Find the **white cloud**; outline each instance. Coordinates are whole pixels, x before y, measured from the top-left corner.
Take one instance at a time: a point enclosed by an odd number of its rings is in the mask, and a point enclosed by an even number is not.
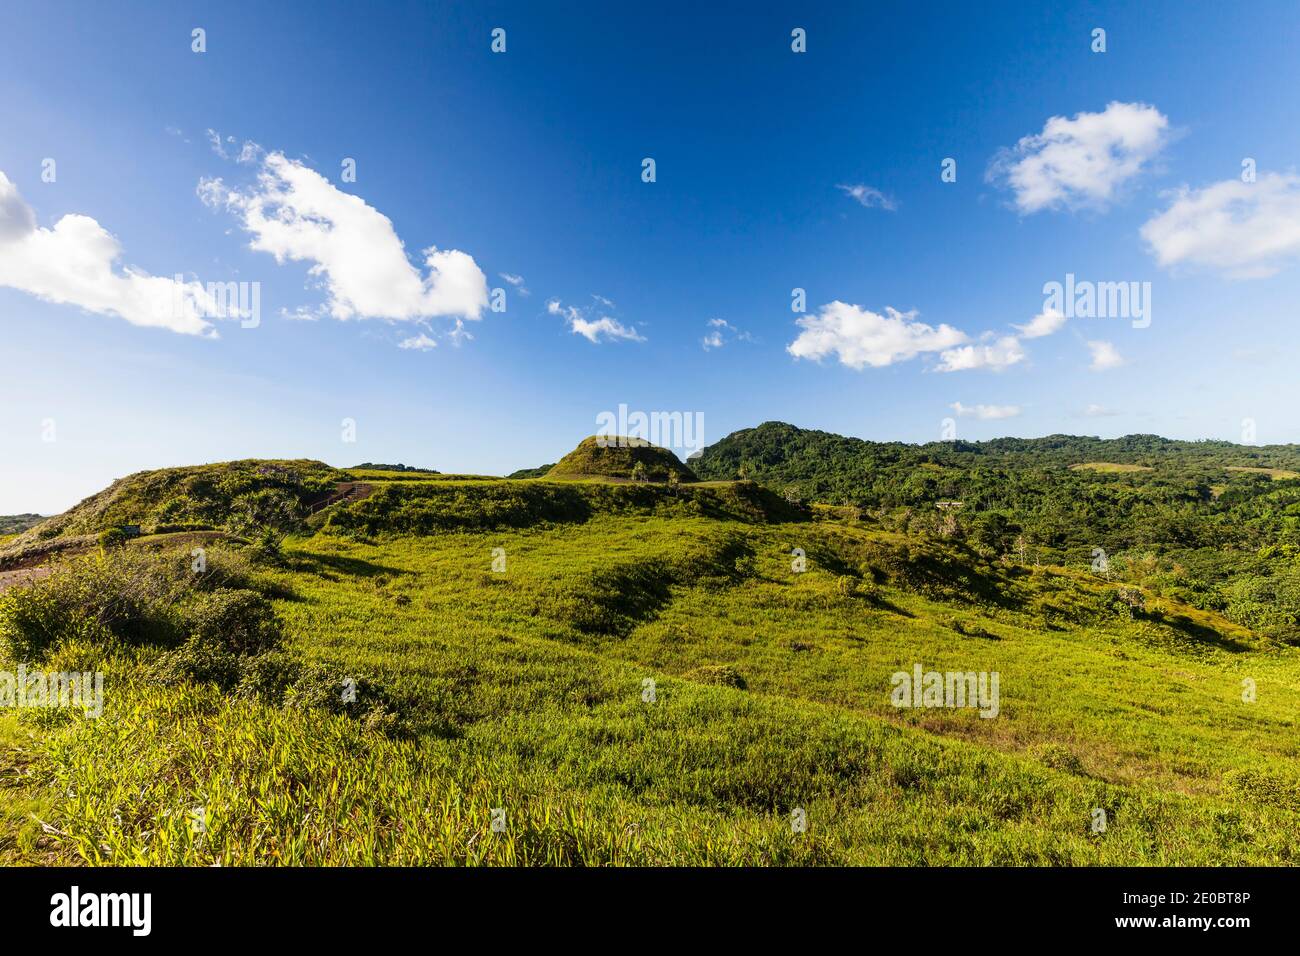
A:
[[[529,289],[525,287],[525,279],[520,275],[502,272],[498,274],[502,279],[517,289],[522,297],[527,297],[531,294]]]
[[[960,401],[952,403],[949,407],[960,417],[973,417],[983,420],[993,420],[1011,418],[1019,415],[1022,410],[1020,406],[1012,405],[996,405],[978,404],[971,406],[965,406]]]
[[[399,343],[399,348],[405,350],[410,350],[427,351],[437,347],[437,342],[425,333],[421,333],[403,340]]]
[[[572,331],[585,337],[593,343],[598,343],[603,339],[607,341],[620,339],[641,342],[646,340],[634,330],[607,316],[592,321],[583,319],[572,320],[571,325]]]
[[[941,354],[937,371],[948,372],[981,369],[1001,371],[1023,360],[1026,356],[1016,336],[1003,336],[994,342],[986,344],[973,344],[945,350]]]
[[[214,153],[223,159],[230,160],[243,164],[253,164],[260,160],[264,151],[259,145],[251,141],[245,141],[237,152],[233,152],[237,141],[234,136],[228,136],[224,137],[209,127],[205,134]]]
[[[250,248],[272,254],[280,264],[287,260],[310,262],[309,272],[322,281],[328,294],[327,309],[336,319],[371,318],[394,320],[414,320],[442,316],[478,320],[487,304],[487,278],[469,254],[455,250],[439,250],[432,246],[422,250],[424,274],[413,266],[390,220],[359,197],[340,191],[319,173],[275,151],[264,157],[255,187],[243,191],[226,188],[220,180],[201,179],[197,193],[208,205],[223,205],[240,217],[243,228],[253,236]]]
[[[1288,262],[1300,258],[1300,175],[1267,173],[1252,184],[1233,179],[1218,182],[1199,190],[1180,189],[1170,207],[1144,224],[1140,233],[1160,265],[1167,267],[1185,263],[1220,270],[1234,278],[1256,278],[1271,275]]]
[[[280,318],[290,321],[316,321],[320,319],[325,312],[324,307],[319,307],[313,308],[305,306],[299,306],[291,310],[282,307],[279,311]]]
[[[876,188],[862,184],[850,185],[837,184],[836,188],[840,189],[864,207],[869,208],[881,208],[888,211],[893,211],[897,209],[897,204],[895,200]]]
[[[1087,417],[1112,417],[1117,416],[1121,413],[1101,405],[1093,403],[1088,405],[1082,413]]]
[[[549,314],[564,317],[572,333],[581,335],[593,343],[598,344],[603,341],[624,340],[638,342],[647,341],[633,328],[625,325],[616,319],[605,315],[590,320],[587,312],[576,307],[563,305],[559,299],[552,299],[545,303]],[[599,302],[612,305],[609,300],[599,296],[592,297]]]
[[[701,341],[702,347],[707,351],[722,347],[732,341],[752,341],[751,335],[747,332],[742,332],[735,326],[721,318],[714,318],[707,321],[706,325],[709,330]]]
[[[1120,186],[1138,174],[1160,151],[1167,140],[1168,118],[1148,104],[1112,102],[1100,113],[1079,112],[1072,120],[1059,115],[1049,118],[1041,133],[1022,138],[1014,148],[1002,150],[990,166],[987,180],[1006,184],[1014,192],[1016,207],[1024,214],[1060,207],[1073,208],[1089,205],[1103,205],[1113,199]]]
[[[882,367],[926,353],[941,351],[966,341],[968,336],[945,323],[935,328],[916,320],[917,311],[904,313],[887,306],[884,315],[842,301],[834,301],[823,306],[819,313],[802,317],[795,323],[803,330],[786,349],[793,357],[819,360],[834,354],[844,366],[859,370],[867,366]]]
[[[1107,341],[1095,340],[1087,343],[1091,356],[1090,368],[1094,371],[1104,371],[1118,367],[1126,363],[1113,344]]]
[[[1050,335],[1060,330],[1066,323],[1067,319],[1065,315],[1054,309],[1048,308],[1024,325],[1014,325],[1024,338],[1032,339]]]
[[[115,268],[123,252],[117,240],[93,218],[77,214],[64,215],[52,228],[38,227],[34,213],[5,174],[0,171],[0,286],[14,288],[49,302],[74,305],[92,313],[117,316],[136,326],[163,328],[180,333],[215,337],[215,330],[205,317],[223,314],[223,309],[199,282],[154,276],[133,267]]]

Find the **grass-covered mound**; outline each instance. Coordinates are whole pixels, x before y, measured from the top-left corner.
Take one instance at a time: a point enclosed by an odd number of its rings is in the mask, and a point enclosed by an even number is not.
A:
[[[58,538],[93,535],[122,526],[138,526],[143,532],[214,528],[225,526],[238,503],[258,494],[277,494],[305,509],[312,502],[331,492],[342,474],[322,462],[310,460],[245,460],[138,472],[121,479],[63,513],[42,522],[8,543],[13,550]]]
[[[602,436],[587,437],[571,452],[554,465],[545,476],[549,478],[606,478],[668,482],[671,475],[681,482],[694,482],[698,478],[671,451],[651,444],[643,439],[623,436]]]
[[[602,515],[622,514],[704,516],[748,522],[797,521],[807,516],[778,496],[750,481],[673,487],[664,484],[492,479],[430,482],[397,482],[378,486],[369,497],[330,509],[309,523],[333,532],[366,535],[393,534],[424,535],[450,531],[513,528],[585,522]]]

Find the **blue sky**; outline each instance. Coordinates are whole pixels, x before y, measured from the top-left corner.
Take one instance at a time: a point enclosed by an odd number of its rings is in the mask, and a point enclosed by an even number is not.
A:
[[[958,436],[1149,433],[1240,440],[1248,418],[1260,443],[1300,442],[1295,323],[1300,291],[1300,10],[1293,4],[1075,4],[819,5],[660,3],[604,11],[582,4],[14,4],[0,43],[0,513],[58,511],[132,470],[243,457],[314,457],[339,465],[392,460],[457,472],[500,473],[555,460],[616,408],[703,414],[707,442],[772,418],[877,440],[937,441],[947,418]],[[1094,282],[1150,283],[1150,325],[1121,317],[1046,316],[1044,285],[1071,275]],[[258,283],[258,324],[204,313],[211,282]],[[141,290],[176,287],[181,312],[144,314]],[[806,290],[806,312],[791,311],[793,288]],[[806,53],[792,51],[792,29],[806,30]],[[956,182],[940,179],[943,159],[956,159]],[[506,30],[505,53],[490,50],[496,27]],[[205,30],[206,52],[192,51],[193,29]],[[1105,29],[1106,52],[1092,52],[1096,27]],[[644,158],[655,159],[655,182],[643,182]],[[489,307],[496,288],[505,290],[505,312]]]

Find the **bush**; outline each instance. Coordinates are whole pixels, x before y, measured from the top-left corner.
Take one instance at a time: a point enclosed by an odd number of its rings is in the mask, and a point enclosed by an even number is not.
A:
[[[0,595],[0,641],[14,661],[40,661],[59,642],[75,640],[98,644],[122,643],[128,646],[175,643],[179,636],[175,604],[179,597],[177,582],[146,558],[116,551],[80,558],[59,567],[46,579]]]
[[[269,601],[259,593],[249,590],[221,588],[200,596],[186,612],[185,622],[193,640],[225,648],[237,654],[259,654],[277,648],[282,640],[281,626]]]
[[[1048,742],[1036,746],[1031,751],[1036,758],[1046,766],[1058,770],[1080,776],[1085,776],[1086,772],[1080,759],[1073,751],[1058,743]]]
[[[130,537],[123,528],[117,527],[104,530],[100,533],[98,537],[99,546],[104,550],[108,550],[122,546]]]
[[[682,675],[685,679],[704,684],[729,687],[742,690],[747,689],[747,682],[737,669],[731,665],[720,664],[702,666],[689,671]]]

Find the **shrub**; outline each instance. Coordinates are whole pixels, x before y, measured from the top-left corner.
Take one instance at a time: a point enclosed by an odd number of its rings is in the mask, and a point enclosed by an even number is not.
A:
[[[59,567],[48,578],[23,588],[14,589],[0,596],[0,640],[13,660],[38,661],[62,641],[77,640],[100,644],[118,642],[128,645],[175,643],[179,635],[175,604],[179,597],[177,583],[156,564],[142,557],[116,551],[80,558]]]
[[[1224,774],[1223,782],[1226,789],[1256,802],[1292,811],[1300,811],[1300,779],[1267,769],[1250,767],[1231,770]]]
[[[219,588],[214,591],[200,596],[186,611],[185,622],[193,640],[201,643],[224,648],[236,654],[247,655],[259,654],[275,649],[282,641],[281,626],[269,601],[259,593],[250,590]]]
[[[122,546],[130,537],[123,528],[117,527],[113,527],[100,532],[98,539],[99,546],[104,550],[108,550]]]
[[[1045,765],[1054,769],[1081,776],[1086,775],[1082,762],[1074,752],[1061,744],[1051,742],[1037,745],[1031,751],[1036,758]]]
[[[701,666],[685,673],[682,677],[698,683],[729,687],[742,690],[747,689],[747,682],[737,669],[731,665],[723,664]]]

